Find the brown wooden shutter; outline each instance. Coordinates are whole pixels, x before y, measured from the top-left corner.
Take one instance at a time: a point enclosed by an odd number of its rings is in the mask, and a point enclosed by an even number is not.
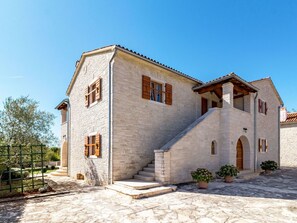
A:
[[[172,85],[171,85],[167,83],[165,85],[165,103],[169,105],[172,105]]]
[[[262,146],[262,141],[259,137],[258,141],[258,145],[259,149],[258,147],[259,151],[260,152],[261,152]]]
[[[142,78],[142,98],[149,100],[150,98],[150,79],[151,81],[150,77],[143,75]]]
[[[267,103],[265,101],[265,115],[267,115],[268,107],[267,108]]]
[[[96,145],[95,150],[95,154],[98,158],[100,156],[101,146],[101,135],[99,133],[96,135],[95,143]]]
[[[87,158],[89,155],[89,137],[87,136],[85,136],[85,149],[84,153]]]
[[[97,81],[96,79],[96,99],[97,101],[101,99],[101,80],[100,77]]]
[[[261,99],[258,99],[258,112],[261,113],[262,107],[262,103]]]
[[[89,105],[89,85],[85,90],[85,107],[88,107]]]
[[[265,146],[266,144],[265,152],[268,152],[268,142],[266,138],[265,141]]]

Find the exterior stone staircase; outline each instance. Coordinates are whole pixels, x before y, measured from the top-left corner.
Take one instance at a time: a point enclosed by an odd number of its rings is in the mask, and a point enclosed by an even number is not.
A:
[[[153,160],[152,162],[145,167],[144,167],[142,171],[139,171],[137,175],[134,175],[133,179],[138,179],[143,181],[147,181],[150,182],[155,180],[155,161]]]
[[[133,179],[123,180],[119,181],[115,181],[114,184],[107,186],[106,188],[113,190],[126,195],[130,196],[135,199],[138,199],[146,197],[150,197],[159,195],[175,191],[177,187],[172,185],[165,186],[155,181],[155,161],[153,161],[145,167],[135,175],[134,175]]]
[[[68,171],[67,167],[60,167],[58,170],[51,173],[49,173],[53,176],[68,176]]]

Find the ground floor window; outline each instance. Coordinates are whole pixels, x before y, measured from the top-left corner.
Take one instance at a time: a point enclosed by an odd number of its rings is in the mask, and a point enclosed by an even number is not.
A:
[[[101,151],[101,136],[98,132],[98,134],[90,135],[85,137],[85,156],[91,158],[96,158],[100,156]]]
[[[267,139],[259,138],[259,152],[266,153],[264,152],[268,152],[268,144]]]
[[[212,141],[211,146],[211,155],[216,155],[217,153],[217,148],[216,141]]]

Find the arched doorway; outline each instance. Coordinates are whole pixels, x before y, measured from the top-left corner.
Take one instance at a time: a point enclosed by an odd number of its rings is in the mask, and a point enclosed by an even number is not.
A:
[[[243,145],[241,140],[240,139],[237,141],[236,152],[236,166],[239,170],[243,170],[244,165],[243,163],[244,159],[243,156],[244,154],[243,149]]]

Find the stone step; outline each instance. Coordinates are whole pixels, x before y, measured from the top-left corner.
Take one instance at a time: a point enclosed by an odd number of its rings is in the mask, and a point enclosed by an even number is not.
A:
[[[143,168],[143,171],[149,172],[153,172],[154,173],[155,172],[155,168],[148,167],[144,167],[146,168]]]
[[[148,167],[151,168],[155,168],[155,164],[148,164],[147,168]]]
[[[150,176],[154,177],[155,175],[155,173],[153,172],[141,171],[140,170],[138,174],[140,175],[149,176]]]
[[[60,172],[54,171],[56,172],[51,172],[50,175],[55,176],[67,176],[67,172]]]
[[[150,189],[151,188],[162,186],[160,183],[153,181],[152,182],[144,181],[136,179],[130,179],[126,180],[114,181],[114,185],[117,185],[125,187],[136,190]]]
[[[154,181],[154,177],[141,175],[137,174],[139,175],[134,175],[134,178],[137,179],[145,181]]]
[[[67,169],[59,169],[55,172],[62,173],[67,173]]]
[[[159,195],[171,192],[176,190],[176,186],[164,186],[156,187],[148,189],[141,190],[129,189],[129,188],[118,185],[113,184],[106,187],[107,188],[118,192],[132,197],[133,199],[137,199]]]

